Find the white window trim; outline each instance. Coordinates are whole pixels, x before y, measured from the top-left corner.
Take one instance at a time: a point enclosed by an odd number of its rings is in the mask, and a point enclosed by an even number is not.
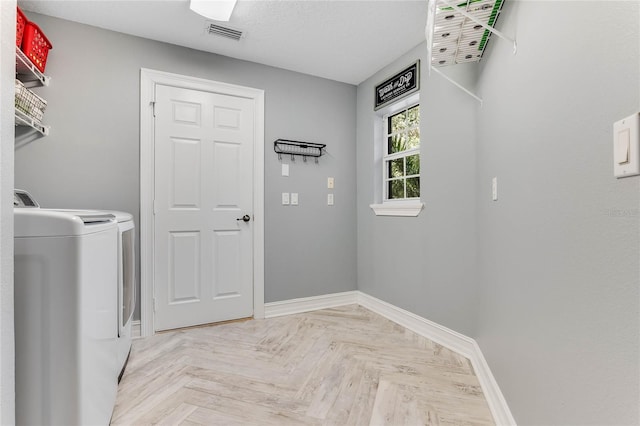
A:
[[[420,198],[410,199],[394,200],[385,199],[386,195],[385,180],[385,159],[389,157],[384,148],[381,159],[382,163],[381,195],[382,203],[369,204],[376,216],[417,217],[424,208],[424,203],[420,201]],[[377,119],[381,120],[381,134],[382,139],[375,142],[381,145],[386,143],[387,134],[386,129],[386,117],[417,104],[420,104],[418,95],[417,94],[378,111]]]
[[[424,204],[418,200],[410,201],[412,200],[406,201],[387,201],[381,204],[371,204],[370,208],[375,212],[376,216],[390,216],[413,217],[417,217],[424,207]]]

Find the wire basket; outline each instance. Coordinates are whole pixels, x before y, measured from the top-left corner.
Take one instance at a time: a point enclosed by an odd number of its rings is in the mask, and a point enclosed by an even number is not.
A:
[[[15,108],[28,116],[41,123],[47,104],[46,101],[24,86],[22,82],[16,79],[15,82]]]

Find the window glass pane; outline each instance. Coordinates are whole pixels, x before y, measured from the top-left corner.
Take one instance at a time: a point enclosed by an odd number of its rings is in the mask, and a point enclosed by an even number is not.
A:
[[[416,148],[420,146],[420,134],[419,127],[408,132],[408,136],[406,146],[405,150],[406,149],[411,149]]]
[[[388,186],[388,199],[398,199],[405,198],[404,193],[404,179],[399,179],[397,180],[389,181]]]
[[[419,155],[414,155],[406,157],[406,175],[416,175],[420,173],[420,164]]]
[[[388,161],[388,178],[401,177],[405,176],[404,175],[404,158],[399,158],[401,159],[397,159]]]
[[[406,128],[406,112],[404,111],[402,112],[391,116],[391,125],[389,128],[390,133],[394,133],[405,130]]]
[[[417,151],[420,146],[420,109],[417,105],[387,117],[386,155],[405,155],[404,157],[391,160],[385,159],[385,175],[386,199],[391,200],[399,199],[420,198],[420,184],[419,180],[420,170],[420,154],[414,154],[406,156],[406,151],[411,150]]]
[[[406,150],[407,145],[406,136],[404,135],[397,135],[388,137],[388,154],[392,154],[398,152]]]
[[[407,198],[416,198],[420,196],[420,184],[419,177],[413,177],[415,178],[410,178],[406,179],[407,194]]]
[[[408,126],[412,127],[414,126],[418,126],[419,124],[420,118],[419,109],[419,105],[416,105],[416,106],[408,110],[407,114],[408,122]]]

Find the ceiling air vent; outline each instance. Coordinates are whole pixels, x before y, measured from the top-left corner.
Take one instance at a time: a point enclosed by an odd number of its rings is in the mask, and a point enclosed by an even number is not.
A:
[[[218,24],[210,22],[207,22],[206,30],[207,34],[219,36],[231,39],[238,41],[243,37],[243,32],[240,30],[228,27],[222,26]]]

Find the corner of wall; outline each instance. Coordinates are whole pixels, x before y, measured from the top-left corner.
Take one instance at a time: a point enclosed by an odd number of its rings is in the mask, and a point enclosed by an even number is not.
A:
[[[13,210],[12,197],[14,182],[14,102],[15,54],[16,0],[0,1],[0,74],[0,424],[15,424],[15,376],[13,282]]]

